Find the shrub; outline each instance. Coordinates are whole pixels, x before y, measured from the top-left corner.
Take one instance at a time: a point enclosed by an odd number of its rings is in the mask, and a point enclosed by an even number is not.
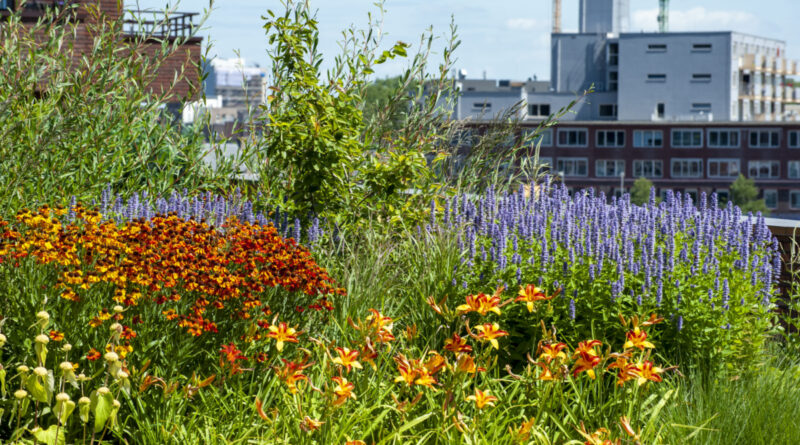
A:
[[[776,244],[762,218],[748,219],[734,206],[720,210],[713,195],[710,201],[703,195],[696,209],[688,196],[668,194],[666,202],[634,206],[628,200],[612,198],[611,203],[591,190],[569,196],[563,186],[547,188],[538,195],[520,192],[499,196],[492,192],[473,200],[459,195],[446,203],[441,217],[432,211],[428,230],[442,230],[459,239],[463,259],[452,275],[451,293],[464,294],[465,289],[513,288],[531,280],[547,292],[562,291],[554,303],[554,315],[561,334],[572,339],[589,336],[612,337],[617,329],[614,322],[619,313],[654,311],[664,314],[669,320],[658,332],[667,355],[701,363],[748,358],[760,350],[770,325],[771,296],[781,266]],[[518,325],[519,355],[531,349],[536,340],[534,326]]]

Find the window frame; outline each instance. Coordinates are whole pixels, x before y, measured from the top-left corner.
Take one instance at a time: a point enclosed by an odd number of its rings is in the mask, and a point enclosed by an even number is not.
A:
[[[787,162],[787,179],[800,179],[800,160],[791,160]]]
[[[626,148],[626,130],[617,130],[603,129],[601,130],[595,130],[595,143],[596,147],[601,148]],[[615,141],[614,145],[609,145],[607,134],[613,132]],[[601,133],[603,134],[603,139],[605,140],[603,144],[600,143]],[[621,135],[622,142],[619,141]]]
[[[648,44],[647,45],[647,53],[663,53],[667,52],[669,46],[665,43],[650,43]]]
[[[711,43],[694,43],[692,46],[692,52],[709,52],[713,51],[713,44]]]
[[[528,103],[528,117],[546,117],[550,116],[551,104],[547,103],[533,103],[535,104]],[[546,107],[548,113],[544,114],[542,112],[542,107]],[[536,106],[537,115],[531,112],[534,108]]]
[[[670,134],[671,138],[670,143],[670,148],[689,149],[693,149],[702,148],[704,144],[704,132],[702,129],[684,128],[672,128]],[[700,134],[700,139],[699,144],[685,145],[675,145],[676,138],[675,137],[676,132],[687,133]]]
[[[707,178],[719,179],[723,179],[736,178],[741,171],[741,160],[737,158],[709,158],[706,163],[707,165],[707,173],[706,171]],[[732,163],[736,163],[736,173],[734,174],[722,175],[718,173],[712,176],[711,169],[712,164],[717,164],[721,162]],[[719,166],[718,169],[719,172]]]
[[[691,82],[696,83],[710,83],[712,80],[712,74],[710,73],[693,73],[692,75]]]
[[[781,176],[780,165],[780,161],[776,160],[749,160],[747,166],[747,177],[751,179],[779,179]],[[762,164],[769,163],[769,168],[770,174],[767,176],[761,176],[760,173],[762,166]],[[756,169],[760,174],[754,176],[750,174],[752,169],[753,169],[753,165],[757,165]],[[772,172],[772,167],[777,165],[777,172],[773,177]]]
[[[740,129],[716,128],[708,128],[707,131],[706,140],[706,144],[709,148],[728,149],[736,149],[741,147],[741,140],[742,138]],[[728,134],[728,138],[730,141],[730,135],[735,133],[737,140],[736,145],[722,145],[719,141],[719,136],[717,144],[712,143],[712,133],[720,133],[718,134],[726,133]]]
[[[663,178],[664,169],[663,166],[663,159],[634,159],[632,167],[632,174],[634,178],[644,177],[650,179],[656,179]],[[645,174],[645,164],[651,163],[651,168],[652,174],[650,175]],[[656,166],[658,163],[660,172],[656,176]],[[640,174],[636,174],[637,170],[637,163],[639,166],[641,171]]]
[[[633,148],[663,148],[664,144],[664,139],[663,130],[647,130],[642,129],[638,130],[633,130]],[[651,137],[654,142],[656,139],[655,137],[658,133],[660,143],[656,145],[644,145],[645,138],[647,133],[652,133]],[[641,135],[641,142],[637,145],[636,139],[637,133]]]
[[[768,128],[764,129],[758,128],[750,128],[748,131],[748,148],[771,149],[775,149],[780,148],[781,138],[781,130],[776,128]],[[777,143],[774,145],[772,145],[772,137],[770,136],[768,145],[762,145],[760,141],[762,133],[777,134]],[[759,141],[756,145],[753,145],[753,135],[754,133],[758,135],[757,137]]]
[[[787,144],[788,148],[793,149],[800,148],[800,130],[789,130],[787,133]],[[794,142],[791,140],[794,139]]]
[[[677,179],[702,179],[704,174],[704,163],[702,158],[684,158],[674,157],[670,159],[670,177]],[[694,162],[698,163],[697,170],[700,173],[696,176],[690,175],[675,175],[675,162],[685,162],[687,163]]]
[[[588,128],[582,127],[584,128],[559,128],[556,134],[556,147],[587,147],[588,145],[589,133]],[[577,144],[563,143],[561,141],[561,134],[567,134],[570,132],[576,132],[577,135],[584,134],[584,142],[582,145],[580,142],[580,136],[576,137],[577,140]]]
[[[762,199],[764,199],[765,204],[768,209],[777,209],[779,205],[779,195],[777,189],[763,189]],[[774,195],[774,200],[775,206],[770,206],[767,196],[767,194]]]
[[[553,128],[544,128],[540,133],[538,138],[534,138],[532,142],[535,144],[538,144],[538,139],[542,139],[541,147],[553,147]],[[530,128],[524,129],[522,135],[523,139],[527,139],[529,137],[535,132],[536,128]],[[549,142],[547,139],[549,136]]]
[[[650,83],[665,83],[667,80],[667,74],[665,73],[648,73],[647,76],[646,81]]]
[[[589,166],[587,157],[558,157],[555,161],[556,167],[555,172],[564,172],[564,177],[588,177]],[[567,174],[567,169],[561,168],[562,166],[560,163],[565,161],[571,162],[576,164],[580,162],[584,163],[585,167],[585,174]]]
[[[793,210],[800,210],[800,190],[790,190],[789,193],[789,208]],[[798,205],[795,206],[793,203],[793,198],[794,196],[798,196],[797,201]]]
[[[472,105],[472,111],[491,111],[492,106],[492,102],[488,101],[483,101],[485,102],[474,102]]]
[[[595,177],[600,178],[618,178],[620,175],[620,173],[625,174],[626,163],[624,159],[595,159]],[[615,174],[611,175],[605,174],[607,167],[609,163],[614,163],[614,171],[621,170]],[[599,174],[601,165],[603,165],[602,169],[604,173],[603,176]]]

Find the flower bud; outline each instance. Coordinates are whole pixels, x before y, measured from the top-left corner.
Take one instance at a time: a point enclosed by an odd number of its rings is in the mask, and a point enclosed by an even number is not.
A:
[[[104,386],[97,389],[97,394],[101,395],[105,395],[110,394],[110,389],[107,387]]]
[[[56,401],[61,402],[65,402],[70,400],[70,396],[66,393],[63,393],[63,392],[56,395]]]
[[[117,305],[113,307],[113,311],[118,314],[123,312],[124,310],[124,309],[121,305]]]
[[[29,372],[30,370],[31,369],[27,366],[25,365],[21,365],[16,368],[16,369],[18,373],[25,374]]]
[[[109,362],[115,362],[119,360],[119,358],[118,354],[112,351],[109,352],[108,352],[104,355],[104,359]]]
[[[114,332],[121,333],[123,329],[122,325],[119,323],[113,323],[110,327],[110,331]]]
[[[112,403],[113,408],[119,409],[121,407],[121,403],[117,400],[115,398]]]
[[[120,370],[117,374],[117,378],[123,380],[128,378],[129,376],[127,372]]]
[[[7,340],[7,338],[4,334],[0,333],[0,348],[1,348],[6,344]]]
[[[68,343],[67,343],[62,346],[62,351],[65,352],[70,352],[72,348],[72,345]]]
[[[43,334],[40,334],[35,337],[35,341],[36,343],[45,344],[45,345],[49,343],[49,338],[47,335]]]
[[[87,405],[91,403],[91,399],[87,397],[83,396],[78,400],[78,404],[81,405]]]
[[[18,389],[20,390],[15,391],[14,396],[17,400],[21,400],[28,396],[28,392],[22,389]]]
[[[73,366],[71,362],[67,361],[60,363],[59,368],[60,370],[66,372],[73,371]]]
[[[50,319],[50,315],[45,311],[41,311],[36,314],[37,322],[43,327],[45,327],[48,323]]]
[[[43,377],[47,376],[47,369],[43,367],[35,367],[33,371],[35,375],[39,377]]]
[[[83,382],[88,380],[88,379],[84,373],[79,373],[76,378],[79,382]]]

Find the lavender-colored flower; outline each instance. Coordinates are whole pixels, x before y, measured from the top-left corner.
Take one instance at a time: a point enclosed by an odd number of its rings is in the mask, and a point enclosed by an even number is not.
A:
[[[574,299],[570,299],[569,306],[569,317],[573,320],[575,320],[576,316],[576,310],[575,301]]]

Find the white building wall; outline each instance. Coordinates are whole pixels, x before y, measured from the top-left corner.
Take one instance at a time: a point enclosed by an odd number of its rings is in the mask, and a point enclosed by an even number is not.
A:
[[[551,80],[554,90],[559,93],[567,93],[582,92],[594,84],[597,91],[604,91],[606,87],[607,71],[606,48],[608,41],[606,35],[584,34],[551,34]]]
[[[657,104],[664,103],[664,118],[670,120],[707,120],[710,112],[715,120],[726,121],[731,120],[732,87],[731,32],[726,32],[710,33],[661,33],[621,34],[619,41],[620,62],[619,69],[619,120],[648,120],[656,117]],[[693,45],[711,45],[710,49],[699,49]],[[697,105],[710,105],[710,110]],[[710,74],[710,78],[701,77]]]

